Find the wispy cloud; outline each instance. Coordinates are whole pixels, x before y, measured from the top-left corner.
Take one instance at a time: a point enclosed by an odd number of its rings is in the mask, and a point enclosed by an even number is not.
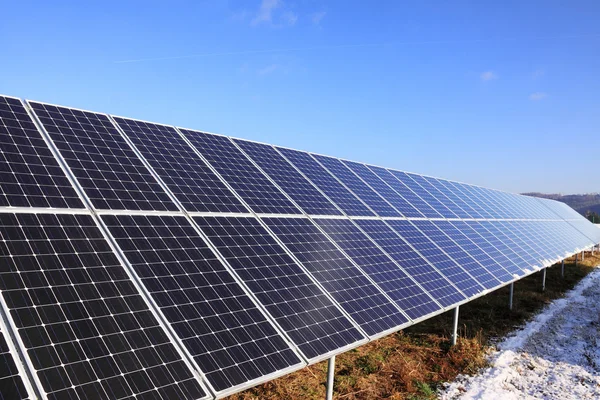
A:
[[[277,8],[281,6],[282,2],[279,0],[262,0],[260,7],[257,13],[253,19],[252,18],[251,24],[254,26],[258,25],[262,23],[271,23],[273,19],[273,11]]]
[[[532,77],[534,79],[538,79],[544,76],[545,74],[545,70],[543,69],[538,69],[533,72]]]
[[[262,76],[271,74],[276,71],[280,68],[280,65],[278,64],[272,64],[258,70],[257,73]]]
[[[539,101],[544,99],[548,97],[548,94],[544,92],[536,92],[529,95],[529,99],[532,101]]]
[[[482,73],[481,72],[480,79],[485,82],[498,79],[499,77],[495,72],[491,71],[486,71]]]
[[[315,25],[320,25],[321,22],[326,15],[326,13],[325,11],[322,11],[314,13],[311,16],[311,22]]]
[[[285,25],[290,26],[291,26],[295,25],[298,19],[298,15],[290,11],[286,11],[281,15],[281,19]]]
[[[274,27],[279,27],[294,26],[298,19],[298,15],[287,8],[283,0],[262,0],[259,8],[250,22],[251,26],[268,25]]]

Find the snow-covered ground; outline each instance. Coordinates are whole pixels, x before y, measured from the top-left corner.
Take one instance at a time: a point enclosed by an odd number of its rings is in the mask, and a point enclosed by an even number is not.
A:
[[[458,399],[499,399],[600,399],[600,269],[596,269],[582,280],[578,285],[563,298],[555,301],[547,307],[533,320],[498,345],[499,350],[490,356],[491,366],[474,377],[459,376],[457,380],[448,385],[441,394],[443,400]]]

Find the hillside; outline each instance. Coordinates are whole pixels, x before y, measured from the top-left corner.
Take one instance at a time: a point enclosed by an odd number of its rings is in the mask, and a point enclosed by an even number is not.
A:
[[[585,216],[589,212],[594,212],[600,215],[600,193],[566,195],[556,194],[546,194],[535,192],[523,193],[525,195],[557,200],[567,204],[578,212]]]

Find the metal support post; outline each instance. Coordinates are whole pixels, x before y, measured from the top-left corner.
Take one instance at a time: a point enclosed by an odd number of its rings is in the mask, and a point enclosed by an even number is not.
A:
[[[542,282],[542,291],[545,291],[546,283],[546,278],[547,268],[545,268],[543,269]]]
[[[459,310],[459,306],[457,306],[454,311],[454,321],[453,326],[452,345],[456,345],[458,336],[458,328]]]
[[[514,286],[514,282],[510,284],[510,288],[509,303],[509,309],[512,310],[513,308],[513,300]]]
[[[583,250],[581,254],[582,254],[582,261],[584,261],[585,254],[585,250]]]
[[[335,355],[328,359],[328,370],[327,381],[326,396],[326,400],[332,400],[333,398],[334,375],[335,373]]]
[[[579,253],[575,254],[575,266],[577,266],[578,262],[578,254]]]
[[[565,262],[563,258],[561,265],[561,277],[564,278],[565,264]]]

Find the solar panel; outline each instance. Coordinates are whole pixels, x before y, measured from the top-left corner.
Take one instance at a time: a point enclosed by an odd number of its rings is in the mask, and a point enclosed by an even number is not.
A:
[[[411,218],[421,218],[425,216],[414,206],[397,192],[383,180],[379,177],[365,165],[363,164],[342,160],[343,163],[358,176],[376,192],[386,200],[405,217]]]
[[[93,398],[194,399],[205,397],[205,392],[163,330],[90,216],[86,215],[22,214],[0,214],[0,257],[3,267],[0,273],[0,290],[35,373],[49,399],[86,399]]]
[[[29,399],[30,397],[28,392],[25,386],[24,381],[18,369],[5,337],[4,331],[0,328],[0,399],[5,400],[16,399]]]
[[[347,215],[352,216],[376,216],[369,208],[325,169],[313,158],[308,153],[284,148],[276,148],[281,153],[316,186],[334,203]]]
[[[20,100],[0,95],[0,206],[54,208],[85,208],[70,182],[38,130],[35,124]]]
[[[536,248],[543,257],[545,264],[549,263],[555,259],[560,258],[559,253],[555,243],[548,242],[547,231],[549,227],[544,223],[540,223],[540,221],[533,221],[529,222],[521,221],[512,221],[512,224],[523,237],[523,240],[528,242],[532,247]],[[535,224],[535,230],[533,227]]]
[[[196,217],[195,220],[209,239],[240,277],[308,359],[314,359],[361,341],[364,337],[324,293],[255,218],[231,217]]]
[[[463,301],[467,298],[454,286],[420,254],[418,253],[404,240],[382,220],[357,220],[355,221],[366,233],[373,240],[416,281],[439,303],[444,307]]]
[[[359,198],[381,217],[400,217],[402,216],[395,208],[376,192],[357,175],[350,170],[341,160],[331,157],[312,154],[313,157],[325,168],[338,179]]]
[[[405,185],[422,199],[437,212],[446,218],[455,218],[459,217],[449,208],[450,203],[453,207],[457,207],[449,201],[444,201],[444,196],[436,193],[434,188],[421,176],[393,170],[389,170],[393,176]]]
[[[306,213],[316,215],[341,215],[342,213],[309,181],[303,176],[285,159],[271,146],[263,144],[235,139],[234,140],[253,161],[257,163],[263,171],[287,193]]]
[[[449,208],[460,218],[482,218],[482,216],[476,211],[465,201],[464,196],[460,195],[449,186],[444,183],[442,179],[423,176],[422,179],[430,185],[430,193],[434,193],[440,198],[444,198],[448,200],[443,203]]]
[[[407,242],[429,261],[433,265],[466,296],[470,297],[482,292],[486,288],[480,284],[459,265],[453,260],[439,247],[413,224],[409,221],[405,220],[393,220],[386,223],[394,230]]]
[[[114,117],[115,121],[136,147],[187,211],[196,212],[249,212],[192,148],[186,142],[173,127],[129,119]]]
[[[261,213],[292,214],[301,214],[300,210],[262,173],[227,137],[188,130],[179,129],[203,156],[217,171],[221,176],[243,199],[254,212]]]
[[[507,228],[498,221],[491,221],[479,221],[479,224],[496,237],[516,254],[521,259],[525,261],[522,265],[523,270],[526,272],[530,272],[541,267],[538,257],[526,246],[519,242],[515,235],[508,231]]]
[[[499,217],[497,213],[495,213],[495,206],[487,199],[486,199],[470,185],[448,181],[442,181],[442,183],[454,191],[473,209],[484,218],[490,219]]]
[[[413,280],[401,269],[350,220],[342,219],[316,219],[315,221],[354,262],[373,279],[386,294],[399,305],[402,310],[413,320],[439,310],[440,306]]]
[[[221,392],[236,387],[243,387],[275,373],[305,366],[304,364],[226,269],[196,231],[187,218],[182,216],[151,216],[103,215],[103,219],[125,256],[176,334],[215,390]]]
[[[541,268],[542,266],[543,255],[528,243],[523,240],[523,233],[518,230],[512,223],[514,221],[493,221],[496,222],[492,225],[510,239],[514,243],[525,251],[525,253],[531,255],[533,262],[532,266],[537,269]]]
[[[96,209],[177,211],[176,206],[118,131],[106,115],[34,102],[29,102],[32,108],[80,184]]]
[[[438,224],[431,221],[420,220],[411,222],[428,237],[450,257],[471,275],[480,284],[487,289],[494,288],[502,282],[499,280],[485,268],[470,254],[470,250],[474,249],[474,245],[471,243],[450,227],[445,226],[444,230],[440,229]],[[468,245],[466,250],[462,245]],[[509,275],[505,271],[504,275]]]
[[[304,218],[264,218],[262,219],[291,252],[359,325],[370,336],[377,335],[405,324],[408,320],[392,302],[388,300],[378,288],[309,220]]]
[[[367,167],[405,199],[410,204],[415,208],[423,215],[428,218],[441,218],[442,214],[434,209],[434,208],[423,200],[420,196],[399,180],[388,170],[384,168],[372,166]]]

